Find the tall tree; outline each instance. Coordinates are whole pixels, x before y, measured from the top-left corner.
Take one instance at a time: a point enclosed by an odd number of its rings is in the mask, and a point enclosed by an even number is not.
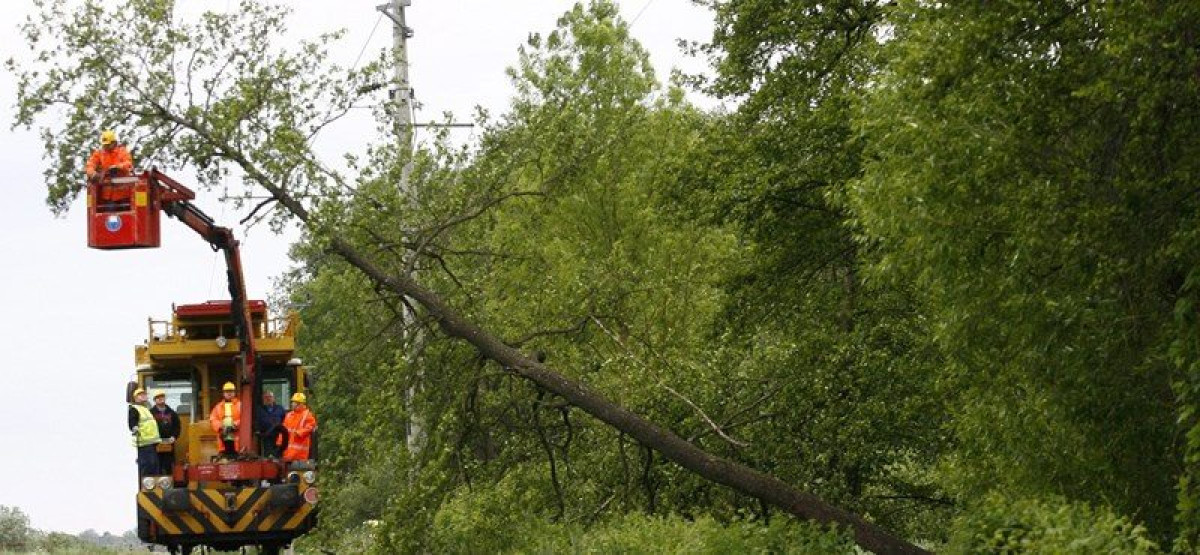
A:
[[[693,79],[705,92],[737,102],[735,113],[715,121],[707,131],[705,145],[675,193],[682,212],[731,226],[747,249],[741,271],[727,279],[729,295],[724,331],[749,345],[774,345],[773,360],[757,368],[757,377],[781,385],[768,410],[788,413],[788,418],[771,424],[789,427],[791,432],[759,455],[799,481],[816,483],[822,494],[865,511],[895,518],[894,526],[911,526],[935,537],[953,501],[931,482],[929,469],[946,448],[941,395],[930,395],[935,369],[942,363],[919,297],[908,282],[865,280],[862,271],[878,258],[876,244],[858,240],[856,222],[841,201],[851,183],[861,175],[866,139],[853,128],[857,104],[885,63],[880,43],[892,23],[885,2],[761,1],[700,1],[714,11],[716,27],[711,43],[693,46],[693,52],[709,56],[716,74],[710,79]],[[815,454],[811,459],[786,457],[789,450]]]
[[[857,127],[868,143],[864,173],[851,190],[850,203],[867,236],[884,247],[873,273],[885,279],[911,280],[924,293],[947,364],[938,383],[956,400],[953,425],[960,447],[945,467],[957,491],[970,497],[995,488],[1026,495],[1062,494],[1074,499],[1109,504],[1148,523],[1162,537],[1171,533],[1173,480],[1183,477],[1181,515],[1187,528],[1194,527],[1192,473],[1179,454],[1193,442],[1180,443],[1175,421],[1194,427],[1191,353],[1183,370],[1168,355],[1168,347],[1180,338],[1172,319],[1186,275],[1195,265],[1196,175],[1200,134],[1195,31],[1200,11],[1190,2],[1147,3],[1035,2],[932,4],[913,2],[896,7],[888,67],[874,78]]]
[[[30,542],[33,537],[28,518],[20,508],[0,505],[0,548],[6,550],[23,551],[31,548]]]

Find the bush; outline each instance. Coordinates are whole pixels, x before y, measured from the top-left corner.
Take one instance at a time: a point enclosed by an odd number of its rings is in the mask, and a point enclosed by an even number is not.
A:
[[[434,518],[429,547],[431,551],[442,553],[688,553],[855,553],[854,545],[847,534],[781,516],[773,519],[769,525],[754,521],[738,521],[725,525],[706,515],[692,520],[677,516],[662,517],[635,513],[622,515],[589,527],[576,523],[552,523],[548,515],[538,513],[534,508],[547,506],[537,490],[516,488],[507,478],[488,489],[470,493],[460,492],[443,504]]]
[[[490,553],[509,552],[519,548],[535,534],[552,533],[547,515],[538,514],[534,508],[551,506],[536,488],[520,487],[527,478],[528,469],[515,469],[494,485],[471,492],[461,489],[442,504],[435,515],[429,541],[433,552],[448,553],[486,552]]]
[[[30,539],[31,531],[28,518],[19,508],[0,505],[0,549],[17,549],[24,548]]]
[[[729,524],[722,524],[707,516],[689,520],[676,516],[662,517],[640,514],[630,514],[587,530],[577,527],[558,526],[560,533],[535,534],[524,552],[537,553],[646,553],[681,554],[756,553],[855,553],[856,549],[848,536],[837,531],[783,517],[774,518],[769,526],[759,522],[739,521]]]
[[[1083,554],[1106,553],[1161,553],[1159,546],[1147,537],[1146,529],[1104,508],[1095,508],[1083,503],[1073,503],[1057,497],[1044,500],[1014,499],[993,495],[955,520],[945,553],[1076,553]]]

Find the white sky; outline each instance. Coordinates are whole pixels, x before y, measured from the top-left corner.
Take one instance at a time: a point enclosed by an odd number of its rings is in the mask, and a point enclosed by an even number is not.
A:
[[[36,528],[76,533],[88,528],[119,533],[134,527],[135,455],[125,428],[124,384],[132,377],[133,346],[146,340],[147,318],[168,319],[172,304],[226,298],[221,263],[204,242],[173,220],[164,219],[162,249],[108,252],[87,249],[81,198],[64,218],[54,219],[44,204],[42,145],[33,132],[10,131],[15,97],[14,78],[0,69],[0,164],[5,174],[0,212],[4,235],[0,240],[0,390],[5,399],[0,404],[0,504],[21,507]],[[571,0],[414,0],[406,15],[416,35],[410,42],[411,80],[423,108],[416,120],[438,119],[443,111],[452,111],[468,122],[474,105],[483,105],[496,116],[504,111],[511,93],[504,69],[516,61],[516,50],[531,32],[549,32]],[[661,81],[676,67],[692,72],[703,71],[704,63],[681,55],[675,39],[706,40],[711,30],[711,14],[687,0],[620,0],[622,14],[649,52]],[[296,3],[291,28],[302,37],[342,27],[349,32],[334,55],[344,66],[353,62],[379,16],[373,7],[382,0]],[[273,236],[265,226],[235,230],[243,242],[243,261],[251,298],[267,298],[273,279],[287,266],[288,237]],[[318,143],[332,157],[345,150],[356,150],[374,132],[368,109],[333,130]],[[15,22],[23,22],[29,3],[10,3],[0,27],[0,60],[28,51],[16,38]],[[202,192],[198,205],[225,225],[235,225],[242,216],[216,200],[220,191]],[[367,56],[391,43],[391,27],[385,18],[370,41]],[[222,10],[238,2],[226,0],[187,0],[187,10]],[[95,145],[80,145],[81,158]]]

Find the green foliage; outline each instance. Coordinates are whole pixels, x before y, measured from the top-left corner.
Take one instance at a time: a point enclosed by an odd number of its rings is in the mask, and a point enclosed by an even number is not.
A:
[[[119,553],[144,549],[143,545],[131,531],[122,536],[116,536],[106,532],[102,536],[93,530],[88,530],[78,535],[73,535],[60,532],[44,532],[30,527],[29,519],[20,508],[0,505],[0,553],[41,553],[64,554]]]
[[[774,520],[768,526],[755,522],[737,521],[727,524],[722,524],[706,516],[693,520],[686,520],[676,516],[654,517],[633,513],[585,531],[578,529],[566,537],[543,534],[532,536],[536,541],[528,548],[521,551],[536,553],[667,553],[671,554],[774,553],[802,554],[806,553],[849,554],[858,552],[848,535],[782,517]]]
[[[41,536],[36,543],[35,551],[56,554],[68,554],[113,553],[127,552],[133,549],[116,549],[103,547],[74,535],[58,532],[50,532]],[[140,544],[137,549],[140,550]]]
[[[884,255],[873,268],[878,277],[916,283],[925,293],[936,339],[948,360],[939,388],[959,400],[952,426],[961,445],[944,467],[961,494],[975,496],[997,487],[1032,495],[1059,494],[1137,514],[1161,534],[1170,524],[1175,417],[1170,394],[1172,367],[1167,358],[1173,310],[1192,247],[1178,241],[1193,226],[1197,205],[1187,175],[1195,174],[1197,85],[1193,75],[1195,54],[1172,38],[1196,23],[1196,10],[1179,4],[1162,11],[1127,4],[1100,6],[1017,2],[999,6],[911,4],[898,9],[896,38],[888,47],[890,61],[859,115],[859,132],[869,140],[869,163],[848,197],[866,236],[883,245]]]
[[[942,551],[947,553],[1037,553],[1086,554],[1108,553],[1133,554],[1149,554],[1162,552],[1157,544],[1149,538],[1146,529],[1114,514],[1111,510],[1094,508],[1082,503],[1071,503],[1062,498],[1052,498],[1045,500],[1009,499],[993,494],[954,520],[949,542]]]
[[[727,225],[737,230],[746,254],[722,283],[729,296],[720,325],[727,356],[747,381],[770,384],[761,413],[782,415],[763,422],[765,428],[788,430],[755,450],[756,463],[835,502],[882,518],[886,526],[937,536],[938,526],[926,527],[952,504],[927,477],[927,469],[946,448],[944,397],[927,394],[943,362],[917,294],[909,283],[865,279],[863,270],[879,258],[875,244],[855,240],[855,224],[840,200],[854,179],[861,175],[864,138],[853,130],[855,106],[881,65],[879,40],[888,21],[880,2],[712,2],[717,24],[712,44],[699,49],[713,57],[717,75],[705,88],[710,93],[742,100],[735,114],[712,122],[697,160],[685,168],[671,205],[683,217]]]
[[[769,523],[740,520],[722,524],[707,516],[687,520],[676,515],[654,516],[633,512],[587,526],[574,523],[556,524],[529,508],[538,506],[543,500],[531,498],[517,480],[505,480],[484,492],[458,492],[440,509],[435,519],[434,536],[430,543],[436,551],[450,553],[773,553],[856,553],[851,539],[836,531],[782,517],[774,519]]]
[[[29,526],[29,518],[19,508],[0,505],[0,549],[23,549],[28,547],[32,535],[32,531]]]
[[[658,183],[675,175],[695,142],[700,120],[692,110],[658,94],[643,50],[631,40],[613,5],[602,2],[568,11],[553,34],[532,38],[513,73],[519,93],[512,111],[489,129],[469,165],[460,165],[460,154],[445,148],[418,155],[410,182],[414,194],[405,200],[393,184],[396,174],[366,172],[356,201],[327,208],[328,220],[344,222],[348,237],[367,248],[379,248],[381,263],[399,270],[409,264],[420,280],[433,285],[460,310],[516,344],[550,353],[552,361],[637,410],[700,433],[706,426],[690,403],[719,408],[725,369],[704,354],[712,322],[721,309],[721,295],[715,286],[737,247],[723,229],[681,225],[658,211]],[[408,471],[392,478],[427,486],[390,497],[381,507],[350,500],[370,497],[368,486],[340,488],[332,502],[363,508],[361,515],[383,519],[381,542],[400,550],[419,550],[445,496],[458,485],[523,477],[518,485],[555,519],[580,518],[602,503],[616,511],[629,506],[691,506],[697,501],[686,495],[664,500],[660,463],[642,449],[463,349],[406,324],[399,300],[376,295],[342,264],[326,259],[312,243],[296,250],[305,267],[295,278],[295,296],[305,300],[306,352],[320,369],[320,388],[340,394],[318,406],[331,430],[329,464],[347,475],[347,483],[374,484],[372,467],[384,460],[404,460]],[[427,430],[418,457],[390,455],[406,435],[410,419]],[[420,244],[415,260],[387,245]],[[420,388],[412,404],[406,405],[400,392]],[[382,218],[405,226],[372,226]]]
[[[136,164],[152,163],[162,168],[188,168],[195,171],[202,185],[213,187],[238,168],[249,193],[266,180],[297,194],[327,192],[345,179],[331,172],[311,152],[309,141],[323,128],[346,113],[387,66],[383,58],[352,71],[327,64],[327,47],[342,34],[335,32],[282,49],[272,41],[286,33],[287,7],[246,0],[228,13],[206,12],[192,22],[173,17],[174,0],[142,0],[120,5],[92,0],[78,4],[60,0],[36,0],[37,11],[19,28],[36,62],[30,67],[20,67],[10,58],[6,67],[18,77],[16,126],[33,127],[38,121],[49,165],[44,174],[48,190],[47,203],[56,214],[64,211],[83,185],[82,168],[101,129],[115,129],[134,155]]]
[[[538,480],[539,468],[521,468],[509,473],[497,483],[471,491],[466,486],[454,492],[438,509],[433,519],[429,547],[435,552],[489,552],[493,553],[519,551],[542,533],[558,531],[560,527],[550,525],[549,516],[538,510],[552,505],[552,500],[546,498],[544,490],[527,487],[527,483]]]
[[[1197,490],[1200,470],[1200,421],[1197,417],[1197,405],[1200,401],[1200,313],[1197,309],[1200,298],[1200,269],[1193,268],[1188,274],[1175,307],[1176,338],[1171,347],[1170,356],[1179,373],[1172,383],[1179,405],[1177,421],[1184,433],[1183,465],[1185,470],[1179,475],[1177,521],[1183,529],[1177,540],[1177,550],[1183,552],[1195,550],[1200,532],[1200,494]],[[1200,226],[1192,226],[1186,245],[1197,245],[1196,236]]]

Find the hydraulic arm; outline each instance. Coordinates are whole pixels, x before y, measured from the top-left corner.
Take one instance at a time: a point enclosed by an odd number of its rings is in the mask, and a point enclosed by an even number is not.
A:
[[[147,171],[151,197],[157,198],[163,212],[179,220],[198,234],[216,250],[220,250],[225,258],[228,287],[231,300],[231,313],[237,332],[239,343],[239,361],[238,365],[239,395],[243,409],[242,425],[237,431],[239,442],[244,452],[257,453],[253,425],[255,393],[258,388],[257,358],[251,313],[247,298],[238,242],[229,228],[219,226],[207,215],[191,202],[196,197],[194,192],[156,169]]]

